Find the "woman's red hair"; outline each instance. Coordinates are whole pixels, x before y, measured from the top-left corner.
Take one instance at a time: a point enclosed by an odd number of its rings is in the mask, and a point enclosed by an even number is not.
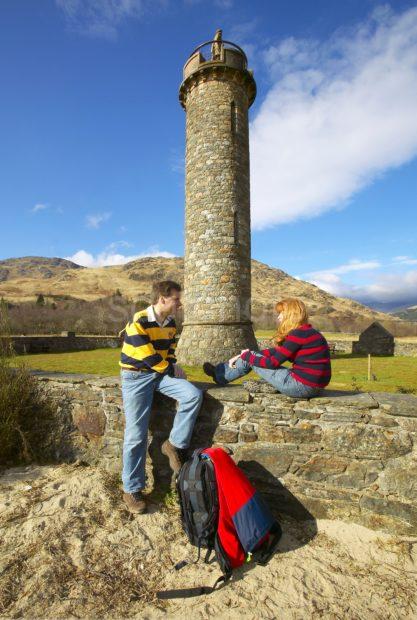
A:
[[[278,345],[283,342],[290,331],[308,322],[308,314],[306,306],[300,299],[294,298],[286,298],[276,303],[275,309],[278,314],[282,313],[282,319],[279,325],[276,333],[274,337],[274,341]]]

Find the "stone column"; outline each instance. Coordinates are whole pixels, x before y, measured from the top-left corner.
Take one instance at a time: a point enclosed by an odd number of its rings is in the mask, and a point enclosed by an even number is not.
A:
[[[256,86],[251,72],[247,70],[246,56],[240,48],[222,40],[217,39],[204,44],[191,55],[184,68],[184,80],[180,88],[180,101],[186,112],[186,196],[184,325],[177,351],[180,363],[200,364],[204,361],[218,362],[228,359],[244,348],[257,348],[251,321],[251,273],[248,109],[256,97]],[[207,61],[200,50],[209,45],[217,54]]]

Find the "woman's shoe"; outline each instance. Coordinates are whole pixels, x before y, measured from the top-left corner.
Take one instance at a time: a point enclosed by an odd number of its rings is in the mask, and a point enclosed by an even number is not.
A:
[[[215,366],[209,362],[205,362],[203,365],[203,370],[206,375],[212,378],[215,383],[219,385],[221,385],[221,384],[216,378]]]

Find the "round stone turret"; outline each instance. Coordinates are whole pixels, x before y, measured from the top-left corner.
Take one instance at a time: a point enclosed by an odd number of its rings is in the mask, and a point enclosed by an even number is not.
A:
[[[252,73],[247,70],[247,57],[240,47],[221,38],[221,31],[217,31],[214,39],[199,46],[190,56],[184,67],[184,79],[180,88],[179,99],[186,112],[186,193],[184,327],[177,350],[180,363],[199,364],[207,360],[214,362],[226,360],[246,348],[255,349],[256,345],[251,319],[251,281],[250,210],[248,109],[256,97],[256,86]]]

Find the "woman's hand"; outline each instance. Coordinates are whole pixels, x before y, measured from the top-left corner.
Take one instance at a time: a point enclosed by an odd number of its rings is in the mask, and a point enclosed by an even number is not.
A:
[[[228,363],[229,367],[233,369],[234,368],[236,367],[236,361],[241,358],[241,355],[246,352],[250,350],[248,349],[244,349],[246,350],[242,350],[240,354],[237,355],[230,359]]]
[[[229,368],[234,369],[235,367],[236,361],[240,358],[240,354],[238,354],[230,359],[228,363],[229,367]]]

